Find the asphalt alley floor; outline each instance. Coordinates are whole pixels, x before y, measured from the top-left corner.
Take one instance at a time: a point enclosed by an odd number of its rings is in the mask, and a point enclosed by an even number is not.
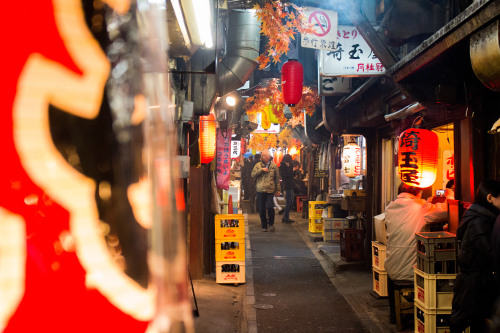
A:
[[[251,244],[251,260],[253,271],[253,290],[254,294],[257,331],[262,333],[269,332],[368,332],[359,317],[353,310],[346,300],[332,283],[319,261],[293,225],[281,223],[281,216],[276,215],[275,232],[262,232],[257,214],[247,214]]]

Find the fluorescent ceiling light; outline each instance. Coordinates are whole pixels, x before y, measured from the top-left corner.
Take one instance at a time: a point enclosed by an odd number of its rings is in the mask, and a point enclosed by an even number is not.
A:
[[[211,0],[180,0],[191,38],[191,42],[196,45],[202,45],[208,48],[213,48],[212,29],[211,23],[212,18],[211,9]]]
[[[187,48],[189,49],[190,47],[191,42],[184,17],[181,6],[179,0],[170,0],[176,16],[182,34]]]

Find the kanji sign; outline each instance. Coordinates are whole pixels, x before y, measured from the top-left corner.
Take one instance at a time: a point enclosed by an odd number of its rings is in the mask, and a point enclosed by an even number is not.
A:
[[[318,63],[320,76],[370,76],[379,75],[385,73],[385,69],[374,53],[358,31],[354,26],[338,26],[337,36],[337,40],[334,44],[334,47],[327,50],[320,50],[319,59]]]
[[[443,150],[442,154],[443,172],[443,188],[444,188],[447,182],[455,178],[454,171],[454,151],[452,150]]]
[[[315,32],[312,34],[303,34],[301,40],[301,45],[302,47],[318,49],[331,50],[335,48],[337,37],[337,13],[333,11],[309,7],[305,7],[304,12],[305,16],[309,23],[313,25]]]
[[[232,140],[231,143],[231,157],[232,159],[237,158],[240,156],[241,150],[241,141],[237,140]]]
[[[318,82],[319,87],[318,88],[320,96],[332,96],[342,94],[346,94],[351,92],[351,78],[343,77],[326,77],[320,76]]]

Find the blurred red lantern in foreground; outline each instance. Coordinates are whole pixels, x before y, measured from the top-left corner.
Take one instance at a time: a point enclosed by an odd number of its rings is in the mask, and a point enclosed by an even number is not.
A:
[[[199,133],[199,140],[201,159],[201,163],[209,163],[213,160],[215,156],[216,146],[216,125],[214,113],[207,116],[200,116]]]
[[[284,103],[290,106],[294,106],[300,102],[302,96],[303,82],[303,67],[297,60],[293,59],[289,59],[282,67],[281,84],[282,82],[282,92]]]
[[[398,162],[399,172],[402,181],[408,185],[421,188],[425,188],[430,186],[435,182],[436,178],[438,159],[438,146],[439,146],[437,134],[428,130],[415,128],[411,128],[401,133],[399,140]]]

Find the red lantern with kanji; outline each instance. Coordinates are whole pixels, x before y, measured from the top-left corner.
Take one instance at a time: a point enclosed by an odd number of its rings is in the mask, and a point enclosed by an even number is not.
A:
[[[342,168],[346,176],[351,178],[361,175],[361,150],[360,146],[354,143],[350,143],[345,145],[343,149],[342,158],[342,164],[343,164]]]
[[[290,106],[294,106],[300,102],[302,96],[303,82],[303,67],[298,61],[294,59],[290,59],[283,65],[282,70],[281,80],[282,86],[282,94],[284,103]]]
[[[199,133],[199,140],[201,159],[201,163],[209,163],[213,160],[215,156],[216,146],[216,125],[214,113],[207,116],[200,116]]]
[[[401,133],[399,140],[398,161],[399,173],[402,181],[408,185],[420,188],[425,188],[430,186],[435,182],[438,162],[438,149],[439,143],[437,134],[428,130],[415,128],[411,128]]]

